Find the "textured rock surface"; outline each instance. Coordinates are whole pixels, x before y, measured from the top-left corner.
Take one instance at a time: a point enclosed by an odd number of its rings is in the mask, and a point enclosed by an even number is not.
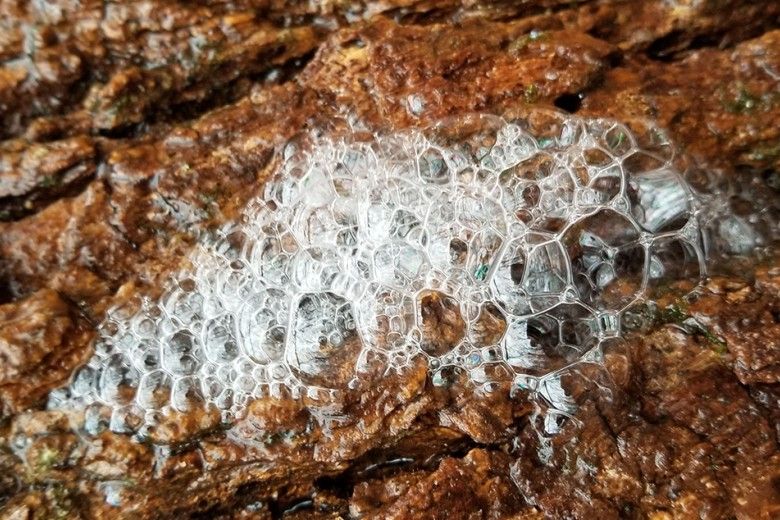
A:
[[[196,408],[167,418],[145,444],[109,430],[110,417],[91,413],[92,435],[80,431],[81,413],[44,411],[47,392],[67,382],[73,369],[91,356],[96,328],[110,308],[133,310],[140,294],[155,298],[204,234],[238,217],[275,169],[274,150],[288,139],[311,130],[342,131],[347,122],[358,130],[393,132],[470,111],[522,116],[530,107],[554,105],[587,117],[610,117],[629,124],[645,119],[663,128],[734,205],[761,194],[766,218],[775,218],[780,186],[780,38],[777,2],[609,2],[507,2],[413,1],[308,3],[273,1],[0,2],[0,276],[0,518],[220,517],[233,518],[439,517],[444,518],[772,518],[778,515],[780,468],[780,260],[769,247],[751,261],[730,263],[689,298],[679,299],[674,287],[655,291],[656,304],[636,309],[632,331],[606,351],[605,370],[584,370],[576,384],[577,420],[561,420],[549,438],[531,400],[504,392],[484,393],[456,377],[446,386],[433,385],[424,362],[389,377],[378,364],[325,415],[286,395],[253,400],[242,420],[226,431],[212,412]]]

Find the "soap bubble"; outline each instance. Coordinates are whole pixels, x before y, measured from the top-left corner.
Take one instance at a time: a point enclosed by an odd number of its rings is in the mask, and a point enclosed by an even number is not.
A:
[[[333,136],[284,147],[276,176],[267,182],[263,195],[249,203],[240,221],[225,225],[191,254],[192,269],[175,275],[158,301],[146,301],[136,310],[114,309],[100,327],[93,360],[75,374],[66,393],[74,404],[110,408],[109,427],[123,432],[148,430],[161,414],[214,406],[226,421],[241,416],[249,402],[259,396],[287,393],[321,401],[348,389],[368,369],[400,370],[415,358],[428,362],[432,384],[447,387],[466,380],[489,392],[508,381],[548,402],[562,401],[560,384],[577,365],[599,363],[602,345],[620,336],[622,313],[644,296],[681,281],[698,282],[706,266],[700,197],[677,168],[669,141],[662,133],[648,128],[636,134],[620,123],[539,110],[513,122],[487,115],[471,115],[427,128],[373,136]],[[745,218],[721,215],[714,225],[725,236],[746,237],[735,249],[742,251],[759,242]],[[51,398],[50,407],[64,406],[62,398]]]

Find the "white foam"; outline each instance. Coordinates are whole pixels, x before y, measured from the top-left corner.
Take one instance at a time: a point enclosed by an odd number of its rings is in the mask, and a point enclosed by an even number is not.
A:
[[[411,131],[376,137],[372,141],[322,140],[306,150],[288,148],[276,177],[268,183],[264,196],[250,204],[240,222],[226,226],[216,239],[202,243],[192,255],[193,271],[176,275],[160,301],[148,301],[131,317],[110,311],[100,330],[94,358],[75,375],[68,390],[51,398],[51,407],[100,403],[115,409],[111,425],[118,431],[137,431],[170,409],[184,411],[199,403],[219,408],[226,423],[241,415],[249,401],[285,387],[294,395],[323,395],[346,388],[373,352],[391,369],[401,369],[415,355],[428,359],[433,383],[446,385],[455,369],[479,386],[490,387],[498,365],[514,376],[516,388],[556,388],[560,371],[579,363],[598,363],[602,341],[620,335],[620,315],[652,285],[682,276],[698,277],[704,264],[696,198],[669,158],[639,149],[629,129],[612,121],[565,116],[555,137],[535,135],[522,121],[493,123],[492,137],[443,144],[429,133]],[[680,261],[690,262],[697,268],[680,274]]]

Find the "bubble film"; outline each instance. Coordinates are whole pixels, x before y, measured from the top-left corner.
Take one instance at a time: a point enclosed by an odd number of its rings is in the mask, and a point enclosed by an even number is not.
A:
[[[262,196],[251,203],[240,221],[226,227],[200,245],[191,258],[193,269],[175,276],[159,301],[145,300],[136,311],[112,310],[100,328],[93,359],[75,374],[69,387],[51,400],[52,407],[68,404],[109,406],[114,431],[138,431],[155,423],[162,414],[205,406],[219,409],[226,424],[240,416],[249,402],[281,391],[323,402],[351,386],[369,361],[380,360],[388,371],[404,369],[415,356],[427,360],[433,385],[447,385],[455,372],[487,390],[497,379],[508,378],[517,389],[534,389],[549,402],[562,392],[556,376],[580,363],[599,363],[603,344],[621,334],[621,314],[652,288],[702,276],[705,263],[698,198],[675,167],[673,153],[659,131],[651,129],[654,145],[646,150],[626,126],[607,120],[554,115],[553,122],[535,126],[531,120],[506,121],[495,117],[475,116],[457,136],[444,124],[426,131],[410,131],[368,138],[320,139],[308,145],[290,145],[281,153],[280,166]]]

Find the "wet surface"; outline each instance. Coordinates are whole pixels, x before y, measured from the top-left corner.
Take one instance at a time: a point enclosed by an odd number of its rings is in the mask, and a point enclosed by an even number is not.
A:
[[[772,2],[608,2],[527,2],[520,7],[456,2],[404,2],[315,8],[271,2],[214,2],[197,5],[172,2],[1,3],[0,60],[0,120],[4,121],[0,176],[0,515],[11,517],[232,517],[238,518],[427,517],[771,518],[778,513],[778,262],[771,241],[777,218],[779,56],[776,5]],[[494,270],[466,272],[474,285],[488,275],[543,292],[551,288],[548,268],[563,253],[586,275],[577,287],[602,314],[599,327],[615,329],[613,309],[627,307],[620,336],[603,337],[603,362],[583,365],[557,384],[516,386],[513,366],[484,361],[477,372],[431,371],[427,357],[413,356],[392,372],[383,356],[366,358],[358,381],[350,385],[358,341],[347,325],[363,311],[336,291],[306,290],[299,299],[271,298],[249,308],[266,309],[288,300],[292,323],[301,324],[291,362],[307,385],[342,390],[322,402],[284,385],[244,401],[240,416],[226,423],[218,410],[200,406],[189,360],[220,363],[234,355],[227,331],[241,323],[213,323],[205,337],[170,332],[159,348],[165,370],[137,380],[122,362],[110,364],[99,401],[130,403],[144,387],[143,406],[176,402],[144,439],[132,433],[141,423],[100,406],[45,411],[49,391],[78,384],[71,375],[100,350],[106,316],[133,316],[141,307],[170,299],[169,279],[191,271],[196,249],[242,218],[279,169],[282,145],[295,136],[393,135],[472,111],[502,115],[507,120],[531,120],[536,108],[555,106],[587,118],[611,118],[644,140],[643,129],[662,128],[680,152],[671,165],[693,189],[713,194],[701,200],[713,210],[710,278],[696,289],[700,254],[672,237],[648,249],[636,249],[636,225],[654,234],[677,233],[695,209],[678,196],[680,184],[641,155],[628,164],[654,173],[629,184],[630,219],[598,211],[572,226],[554,218],[545,222],[546,233],[561,233],[561,254],[534,243],[535,249],[505,256]],[[428,356],[448,356],[463,342],[491,345],[517,332],[500,305],[458,312],[440,289],[409,302]],[[584,338],[576,323],[562,329],[540,314],[529,331],[547,355]],[[473,248],[491,252],[490,235],[450,240],[447,260],[471,265]],[[515,204],[540,207],[546,199],[543,186],[517,188]],[[424,182],[435,181],[441,163],[432,154],[423,160]],[[596,192],[613,198],[616,187],[607,177],[593,184]],[[618,150],[627,141],[614,132],[603,136]],[[592,152],[582,159],[596,168],[605,158]],[[570,309],[555,324],[585,317]],[[516,174],[545,171],[544,160]],[[307,317],[323,315],[332,319],[312,326]],[[402,215],[395,231],[408,230],[408,215]],[[221,345],[206,351],[198,341]]]

